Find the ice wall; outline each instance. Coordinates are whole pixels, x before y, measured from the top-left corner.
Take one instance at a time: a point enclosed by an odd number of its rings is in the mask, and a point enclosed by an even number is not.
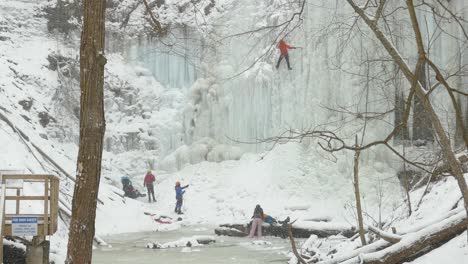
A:
[[[300,1],[295,2],[278,0],[250,1],[237,1],[231,11],[216,24],[224,25],[214,30],[216,35],[224,36],[215,49],[207,49],[201,65],[207,73],[205,78],[198,80],[192,88],[192,103],[185,111],[185,140],[188,144],[207,136],[227,144],[236,144],[234,140],[252,142],[280,134],[291,128],[301,130],[326,127],[333,130],[346,123],[348,128],[343,132],[352,139],[362,126],[363,120],[351,114],[364,111],[368,102],[367,111],[382,112],[391,111],[380,120],[368,124],[368,141],[377,138],[393,129],[394,92],[398,88],[408,91],[408,83],[401,79],[399,85],[384,80],[396,72],[380,64],[362,63],[366,59],[381,59],[387,55],[380,44],[372,41],[372,33],[367,30],[365,25],[360,25],[360,30],[366,34],[362,37],[354,33],[347,34],[347,25],[352,25],[354,13],[345,3],[341,4],[336,1],[321,1],[307,2],[303,15],[303,22],[296,27],[292,26],[285,31],[277,30],[263,30],[235,37],[228,37],[237,33],[283,23],[299,10]],[[433,16],[423,10],[418,10],[424,34],[431,51],[431,56],[447,74],[455,68],[467,63],[466,53],[462,58],[459,51],[468,47],[438,30]],[[411,30],[402,14],[393,18],[394,30],[407,35],[398,40],[403,56],[413,68],[416,61],[414,41],[411,35]],[[432,98],[447,128],[453,135],[454,129],[454,115],[445,91],[441,89],[435,91]],[[289,32],[285,38],[288,43],[301,48],[289,51],[293,70],[288,72],[284,59],[278,71],[274,66],[279,54],[276,48],[277,36],[282,36]],[[449,2],[453,10],[466,10],[466,3],[462,0]],[[241,147],[255,151],[266,149],[267,144],[249,144]],[[461,37],[461,31],[454,23],[443,28]],[[467,78],[457,77],[452,80],[459,87],[466,87]],[[373,78],[369,79],[363,78],[367,74]],[[373,88],[367,93],[368,86]],[[343,28],[337,27],[340,22]]]
[[[111,53],[121,53],[125,59],[125,63],[141,66],[149,70],[158,82],[162,84],[167,88],[188,89],[200,75],[197,69],[197,65],[199,65],[199,56],[201,44],[200,36],[195,32],[190,30],[185,27],[171,29],[171,35],[161,39],[142,34],[134,36],[128,37],[127,33],[123,34],[119,33],[108,33],[107,40],[107,50]]]

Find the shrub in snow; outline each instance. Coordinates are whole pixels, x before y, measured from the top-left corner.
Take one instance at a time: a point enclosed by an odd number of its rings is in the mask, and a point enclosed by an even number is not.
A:
[[[18,103],[22,106],[24,110],[29,111],[31,108],[33,104],[33,99],[29,97],[26,99],[22,100],[21,99]]]
[[[47,28],[49,32],[56,30],[61,33],[68,34],[78,29],[81,23],[82,9],[83,11],[82,1],[49,1],[42,6],[40,11],[42,11],[41,15],[47,19]]]

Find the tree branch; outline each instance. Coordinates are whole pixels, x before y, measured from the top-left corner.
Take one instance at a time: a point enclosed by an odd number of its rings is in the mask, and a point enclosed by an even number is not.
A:
[[[292,235],[292,224],[288,224],[288,234],[291,244],[292,250],[298,261],[302,264],[307,264],[307,263],[300,255],[297,250],[294,239]]]
[[[377,24],[380,17],[381,17],[386,1],[387,0],[380,0],[380,3],[377,9],[374,20],[375,22],[373,23]]]
[[[157,32],[160,36],[164,36],[167,32],[167,28],[163,28],[161,24],[156,18],[149,5],[147,1],[148,0],[143,0],[145,7],[151,19],[150,20],[151,23],[153,27],[153,30]]]

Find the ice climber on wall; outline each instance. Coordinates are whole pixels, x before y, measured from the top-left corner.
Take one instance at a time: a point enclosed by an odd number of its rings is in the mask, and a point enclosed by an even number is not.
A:
[[[286,59],[287,65],[289,70],[293,70],[292,69],[290,66],[288,51],[288,49],[296,49],[296,47],[291,46],[287,45],[283,39],[281,39],[278,45],[279,50],[280,48],[280,53],[281,53],[278,61],[276,67],[278,70],[281,61],[284,57]]]

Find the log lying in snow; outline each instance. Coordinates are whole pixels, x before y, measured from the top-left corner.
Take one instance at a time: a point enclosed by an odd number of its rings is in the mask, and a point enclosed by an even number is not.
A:
[[[248,235],[246,231],[242,231],[236,228],[222,226],[220,227],[215,229],[215,234],[221,236],[221,235],[235,237],[244,237]]]
[[[396,243],[400,241],[401,240],[401,236],[394,234],[389,233],[376,228],[372,226],[367,226],[367,229],[372,232],[376,234],[382,238],[382,239],[391,243]]]
[[[291,232],[294,238],[308,238],[312,235],[316,235],[319,237],[327,237],[335,235],[342,235],[349,238],[358,232],[356,228],[345,224],[338,224],[326,222],[322,222],[302,221],[303,222],[293,223]],[[240,237],[247,236],[250,228],[250,224],[224,224],[215,229],[215,234],[220,235]],[[262,234],[268,236],[274,236],[286,238],[288,235],[287,227],[275,224],[274,225],[264,224],[262,226]]]
[[[312,235],[317,235],[319,238],[332,236],[335,235],[341,235],[347,238],[350,238],[355,235],[359,230],[355,227],[345,223],[323,222],[303,221],[299,221],[292,225],[292,232],[294,237],[303,238],[308,238]]]
[[[440,223],[426,228],[417,232],[404,236],[401,241],[383,250],[374,253],[370,253],[362,256],[363,263],[369,264],[392,263],[398,263],[410,261],[426,253],[431,250],[436,248],[465,231],[468,223],[465,212],[460,212],[460,213],[445,220]]]
[[[364,263],[369,264],[400,263],[411,261],[420,256],[438,247],[458,235],[464,232],[468,223],[465,211],[462,211],[457,214],[451,215],[438,223],[426,227],[418,231],[401,236],[401,240],[395,244],[391,244],[385,241],[381,240],[367,246],[354,251],[342,256],[338,256],[335,260],[331,260],[319,262],[319,264],[341,263],[352,264]],[[378,242],[384,246],[386,242],[389,246],[382,249],[378,249],[371,253],[367,250]]]
[[[389,246],[391,244],[388,242],[383,240],[379,240],[377,241],[357,249],[356,250],[339,255],[335,255],[333,259],[321,261],[316,264],[336,264],[344,262],[347,260],[351,259],[361,254],[373,252],[383,249]]]

